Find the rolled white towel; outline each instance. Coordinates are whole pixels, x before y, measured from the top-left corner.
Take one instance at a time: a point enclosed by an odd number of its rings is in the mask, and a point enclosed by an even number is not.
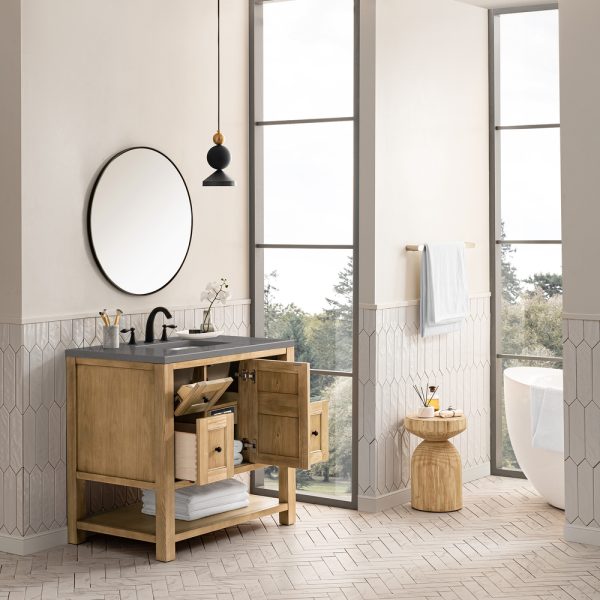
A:
[[[243,461],[243,457],[241,453],[235,453],[234,456],[234,465],[238,465],[242,463]]]
[[[461,410],[449,409],[444,410],[436,411],[434,414],[439,417],[444,418],[449,418],[463,416],[464,412]]]
[[[234,440],[233,447],[235,455],[236,454],[238,454],[242,452],[243,448],[243,442],[239,440]]]

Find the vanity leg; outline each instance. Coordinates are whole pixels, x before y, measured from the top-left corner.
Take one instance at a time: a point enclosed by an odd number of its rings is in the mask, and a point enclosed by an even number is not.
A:
[[[174,560],[176,556],[175,539],[174,541],[175,529],[174,498],[174,484],[169,492],[168,487],[170,486],[165,486],[161,489],[156,489],[156,558],[158,561],[167,562]]]
[[[68,356],[67,361],[67,487],[67,510],[68,532],[68,542],[72,544],[79,544],[87,540],[87,533],[77,529],[77,521],[86,516],[86,503],[85,498],[86,482],[82,480],[77,480],[77,429],[76,406],[76,359]]]
[[[288,510],[283,512],[279,513],[279,520],[281,525],[293,525],[296,520],[296,468],[291,468],[279,467],[279,502],[288,504]]]
[[[175,488],[174,465],[174,418],[173,403],[174,395],[173,370],[167,365],[156,365],[154,370],[155,378],[155,386],[158,391],[156,406],[162,408],[157,410],[155,444],[154,443],[157,487],[155,491],[156,497],[156,557],[158,561],[166,562],[174,560],[176,556],[175,541]]]
[[[77,521],[85,517],[86,513],[85,504],[85,492],[86,488],[85,481],[73,480],[69,474],[69,479],[67,487],[67,500],[68,542],[71,544],[79,544],[87,541],[87,533],[77,529]]]

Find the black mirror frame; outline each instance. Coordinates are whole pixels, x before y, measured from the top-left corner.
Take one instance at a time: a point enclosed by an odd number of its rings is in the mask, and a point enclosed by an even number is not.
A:
[[[113,286],[123,293],[134,296],[146,296],[154,294],[160,291],[169,285],[178,275],[186,261],[188,256],[192,241],[194,220],[193,209],[189,189],[186,181],[178,167],[166,154],[155,148],[147,146],[133,146],[125,149],[110,157],[103,166],[97,176],[92,187],[88,203],[87,216],[87,234],[91,252],[97,267],[106,280]],[[150,292],[142,293],[131,292],[122,288],[111,279],[104,269],[98,256],[94,245],[91,227],[91,215],[95,194],[100,181],[104,173],[111,163],[122,155],[130,151],[143,149],[148,150],[158,153],[169,161],[178,173],[184,185],[190,207],[190,227],[189,240],[186,252],[179,266],[173,276],[162,286]]]

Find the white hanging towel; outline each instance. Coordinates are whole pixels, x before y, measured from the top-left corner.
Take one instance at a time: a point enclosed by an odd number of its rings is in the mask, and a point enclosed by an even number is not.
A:
[[[448,333],[459,330],[462,322],[467,315],[468,305],[468,291],[464,251],[465,247],[464,242],[454,242],[452,243],[426,244],[422,256],[420,282],[421,286],[420,295],[420,332],[423,337]]]
[[[562,388],[550,386],[546,376],[539,379],[530,387],[530,402],[532,447],[551,451],[564,455],[564,415],[563,392]]]

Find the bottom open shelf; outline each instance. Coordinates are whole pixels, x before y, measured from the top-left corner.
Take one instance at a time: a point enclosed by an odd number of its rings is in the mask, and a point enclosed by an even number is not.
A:
[[[142,503],[138,503],[115,510],[88,517],[77,522],[77,529],[155,543],[156,539],[155,517],[147,515],[141,513]],[[248,507],[227,512],[191,521],[175,520],[175,541],[180,541],[262,517],[286,511],[288,507],[287,503],[280,503],[277,499],[255,495],[249,495],[250,503]]]

